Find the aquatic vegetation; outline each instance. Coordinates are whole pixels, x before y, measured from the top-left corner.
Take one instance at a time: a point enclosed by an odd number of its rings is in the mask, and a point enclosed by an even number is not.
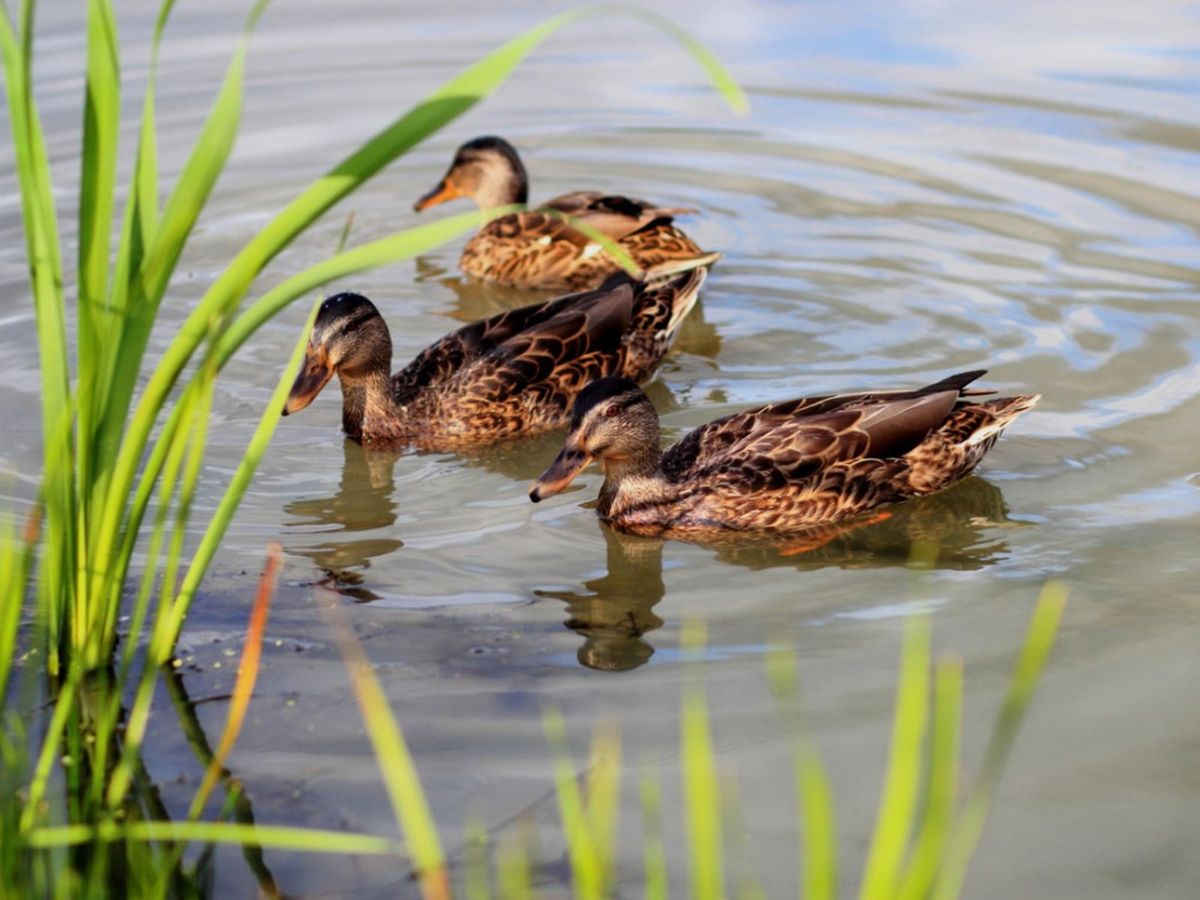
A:
[[[956,654],[932,660],[930,616],[916,613],[907,618],[898,674],[891,746],[873,834],[858,887],[861,898],[946,899],[961,896],[966,873],[1006,760],[1054,642],[1067,599],[1064,586],[1052,583],[1042,589],[977,773],[969,785],[960,785],[964,664]],[[687,897],[718,898],[730,895],[727,860],[734,857],[746,883],[753,883],[753,865],[740,858],[735,824],[741,818],[731,774],[716,752],[704,688],[705,627],[694,621],[683,629],[683,652],[694,672],[682,695],[679,720],[683,808],[677,811],[685,825],[686,847],[674,849],[688,859]],[[542,714],[574,897],[592,900],[613,895],[616,882],[621,781],[631,768],[623,762],[618,723],[602,724],[595,729],[587,764],[578,771],[571,759],[564,720],[556,708]],[[766,674],[778,703],[780,722],[792,744],[800,896],[810,900],[831,900],[842,895],[834,799],[814,734],[804,720],[793,651],[781,645],[767,653]],[[334,609],[328,606],[380,767],[411,855],[413,870],[426,898],[448,896],[447,861],[399,726],[362,651]],[[643,872],[640,877],[646,897],[683,896],[669,890],[659,774],[641,766]],[[538,869],[537,853],[519,833],[500,835],[492,846],[500,896],[534,896],[529,875]],[[475,831],[460,869],[467,896],[490,896],[486,836]],[[505,892],[505,878],[519,879],[525,893]]]

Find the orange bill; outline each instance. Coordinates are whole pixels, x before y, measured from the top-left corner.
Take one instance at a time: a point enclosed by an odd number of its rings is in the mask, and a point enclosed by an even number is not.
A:
[[[536,503],[546,497],[562,492],[573,480],[593,460],[590,455],[579,449],[567,445],[558,455],[552,464],[535,481],[529,493],[531,501]]]
[[[300,411],[310,404],[332,377],[333,369],[328,360],[323,349],[310,347],[306,349],[304,363],[294,382],[282,412],[284,416]]]
[[[446,179],[442,179],[434,188],[418,199],[414,205],[414,210],[418,212],[447,201],[452,200],[461,196],[458,190]]]

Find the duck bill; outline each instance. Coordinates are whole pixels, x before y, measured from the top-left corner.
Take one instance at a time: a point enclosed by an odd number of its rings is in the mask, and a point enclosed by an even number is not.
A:
[[[322,351],[309,347],[306,351],[304,363],[294,382],[282,411],[284,416],[297,412],[308,406],[333,376],[333,369]]]
[[[414,205],[414,210],[419,212],[442,203],[455,199],[461,196],[458,190],[444,178],[431,190],[418,199]]]
[[[562,450],[551,465],[540,475],[531,488],[529,495],[532,502],[536,503],[546,497],[559,493],[565,489],[574,479],[593,460],[590,455],[578,449],[567,447]]]

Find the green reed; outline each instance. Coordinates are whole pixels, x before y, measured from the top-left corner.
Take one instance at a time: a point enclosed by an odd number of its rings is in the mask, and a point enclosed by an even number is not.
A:
[[[174,184],[165,190],[159,172],[156,90],[160,46],[175,0],[162,0],[156,19],[133,150],[120,147],[123,60],[112,0],[88,0],[79,193],[74,222],[60,222],[33,78],[36,0],[22,0],[15,15],[0,5],[0,48],[40,358],[44,460],[39,492],[22,535],[7,521],[0,535],[0,820],[0,893],[103,896],[109,882],[124,884],[131,895],[189,895],[199,889],[203,873],[182,874],[178,861],[189,840],[246,842],[339,852],[392,852],[397,844],[368,836],[307,834],[295,829],[197,821],[229,747],[223,741],[187,822],[168,822],[141,758],[154,698],[194,597],[274,431],[283,396],[300,359],[303,335],[195,548],[193,503],[201,482],[216,380],[233,354],[270,318],[330,280],[416,256],[479,225],[480,213],[452,216],[344,250],[282,281],[251,302],[243,302],[272,260],[380,170],[490,94],[532,50],[563,27],[590,17],[615,13],[648,21],[684,45],[735,111],[745,109],[745,97],[711,54],[667,20],[644,10],[592,5],[560,13],[495,49],[388,124],[299,193],[228,262],[155,358],[148,349],[182,254],[224,168],[240,127],[248,45],[267,0],[252,3],[207,117]],[[132,162],[128,185],[118,184],[120,158]],[[130,616],[118,654],[118,619],[123,610]],[[225,814],[237,806],[237,791],[228,790]],[[131,562],[139,549],[144,563],[136,574]],[[73,242],[79,247],[73,261],[62,254]]]

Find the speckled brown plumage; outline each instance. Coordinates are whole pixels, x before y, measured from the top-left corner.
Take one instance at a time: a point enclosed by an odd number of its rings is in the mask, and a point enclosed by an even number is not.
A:
[[[725,530],[787,531],[855,516],[882,505],[940,490],[971,472],[1009,422],[1038,402],[1038,395],[982,400],[966,386],[984,372],[958,374],[918,390],[862,393],[798,399],[741,412],[700,427],[660,454],[658,448],[658,418],[638,386],[612,378],[588,387],[577,400],[564,450],[531,490],[533,500],[562,489],[593,457],[605,464],[606,476],[597,506],[601,516],[623,531],[684,537]]]
[[[342,294],[325,301],[313,327],[304,368],[298,376],[284,413],[299,411],[310,402],[334,374],[338,374],[343,394],[343,429],[366,446],[393,447],[412,445],[424,449],[458,449],[564,426],[576,394],[591,381],[614,374],[637,381],[649,377],[660,362],[683,319],[694,304],[707,271],[702,266],[653,282],[639,282],[621,273],[599,290],[576,294],[506,312],[459,329],[431,345],[395,375],[390,376],[391,338],[374,304],[357,294]]]
[[[648,271],[676,260],[688,260],[703,255],[699,247],[673,223],[674,216],[695,210],[660,206],[644,200],[583,190],[559,196],[535,208],[510,213],[490,220],[465,246],[459,265],[469,275],[508,286],[557,290],[581,290],[597,286],[621,267],[586,231],[593,229],[620,246],[642,270]],[[484,209],[527,202],[527,175],[513,147],[498,137],[477,138],[460,147],[446,176],[415,205],[420,210],[457,197],[471,197]],[[580,220],[587,228],[574,228],[564,217]]]

